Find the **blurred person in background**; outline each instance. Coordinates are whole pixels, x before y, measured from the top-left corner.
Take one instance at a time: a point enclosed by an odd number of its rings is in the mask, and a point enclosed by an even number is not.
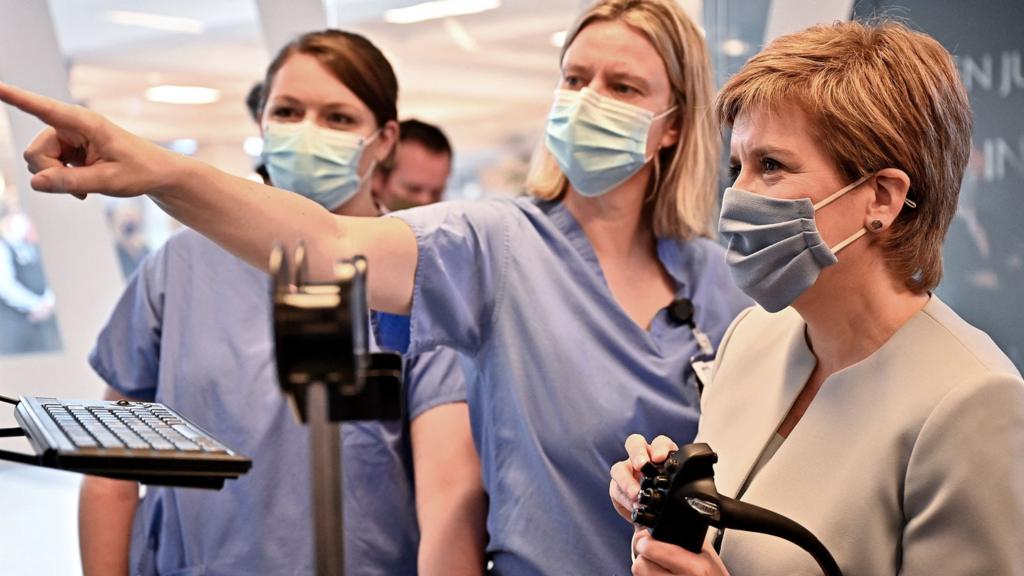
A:
[[[136,483],[87,476],[82,483],[80,506],[80,543],[85,574],[314,574],[309,431],[296,420],[278,384],[270,322],[270,278],[192,230],[185,229],[147,259],[130,282],[99,337],[89,362],[110,387],[107,397],[161,402],[181,412],[233,449],[253,459],[253,469],[216,491],[150,486],[140,502]],[[371,193],[370,173],[392,155],[397,136],[397,81],[386,58],[363,36],[330,29],[304,35],[282,49],[270,65],[257,104],[264,144],[263,155],[271,181],[289,192],[270,189],[273,194],[309,198],[308,211],[370,217],[380,215]],[[419,539],[407,421],[343,423],[344,536],[347,574],[373,575],[416,574]],[[465,397],[452,351],[440,350],[410,360],[406,371],[407,413],[414,428]],[[436,499],[421,513],[424,526],[441,530],[454,543],[460,526],[482,524],[482,510],[469,522],[458,517],[469,509]],[[419,443],[434,450],[417,454],[417,464],[458,446],[458,442],[433,440]],[[471,468],[463,482],[434,491],[438,496],[478,485]],[[470,442],[464,403],[459,411],[465,431],[455,436]],[[417,474],[416,483],[430,482],[429,474]],[[457,465],[431,468],[458,471],[465,467]],[[236,206],[244,212],[250,199]]]
[[[119,264],[124,278],[128,278],[142,261],[150,252],[142,228],[143,221],[142,202],[138,200],[117,200],[109,204],[107,210],[108,219],[114,238]]]
[[[59,349],[61,345],[58,328],[54,314],[55,298],[47,283],[34,226],[27,214],[22,211],[15,200],[5,197],[0,203],[0,355],[53,351]]]
[[[389,166],[382,166],[374,175],[374,192],[379,202],[391,211],[435,203],[441,200],[451,171],[453,154],[449,141],[439,127],[414,119],[407,119],[400,122],[398,147],[393,163]]]
[[[263,89],[263,82],[258,82],[252,86],[246,98],[246,107],[254,123],[258,125],[262,125],[261,118],[260,105]],[[266,184],[270,185],[270,178],[265,163],[261,157],[258,161],[253,170],[262,180]]]

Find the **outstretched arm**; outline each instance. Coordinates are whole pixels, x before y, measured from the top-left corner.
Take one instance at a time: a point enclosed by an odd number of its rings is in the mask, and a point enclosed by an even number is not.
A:
[[[335,216],[311,200],[224,173],[204,163],[170,152],[120,128],[95,112],[0,83],[0,99],[38,118],[48,125],[29,146],[24,156],[33,175],[31,186],[38,191],[70,194],[80,197],[95,193],[114,196],[148,195],[166,212],[256,267],[266,269],[272,244],[281,241],[290,252],[301,239],[306,245],[312,279],[331,279],[334,261],[361,253],[370,263],[368,298],[371,308],[396,313],[407,313],[410,304],[417,252],[415,238],[406,224],[394,219],[358,218]]]

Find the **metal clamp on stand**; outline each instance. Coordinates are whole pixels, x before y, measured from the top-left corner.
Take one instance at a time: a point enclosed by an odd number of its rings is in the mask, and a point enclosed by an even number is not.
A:
[[[335,281],[330,283],[308,283],[305,248],[300,244],[295,251],[295,277],[292,283],[285,250],[279,245],[272,251],[269,269],[273,278],[272,294],[273,324],[279,382],[298,419],[309,425],[316,573],[327,576],[344,575],[344,531],[343,527],[340,422],[358,420],[393,420],[402,418],[402,385],[401,358],[398,354],[368,353],[369,329],[366,289],[367,261],[361,256],[340,261],[335,266]]]

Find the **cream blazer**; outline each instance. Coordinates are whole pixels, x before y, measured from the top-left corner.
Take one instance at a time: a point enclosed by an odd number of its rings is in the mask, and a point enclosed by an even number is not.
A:
[[[1024,384],[1018,371],[987,335],[969,325],[933,294],[927,305],[870,357],[829,377],[788,439],[752,481],[742,499],[793,518],[814,533],[832,553],[847,576],[1024,575]],[[715,480],[720,493],[734,497],[810,375],[816,362],[806,343],[803,319],[791,308],[772,315],[757,307],[742,312],[722,341],[712,383],[704,391],[698,441],[706,442],[719,454]],[[810,555],[786,541],[763,535],[727,530],[720,554],[733,576],[821,574]]]

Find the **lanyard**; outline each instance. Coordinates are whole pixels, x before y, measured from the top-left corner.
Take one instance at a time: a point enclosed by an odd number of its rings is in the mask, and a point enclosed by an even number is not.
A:
[[[674,300],[669,306],[668,313],[670,318],[679,324],[689,325],[700,352],[689,359],[697,382],[698,392],[702,393],[704,388],[711,380],[711,374],[715,357],[715,349],[707,335],[698,328],[694,319],[695,308],[691,300],[685,297]]]

